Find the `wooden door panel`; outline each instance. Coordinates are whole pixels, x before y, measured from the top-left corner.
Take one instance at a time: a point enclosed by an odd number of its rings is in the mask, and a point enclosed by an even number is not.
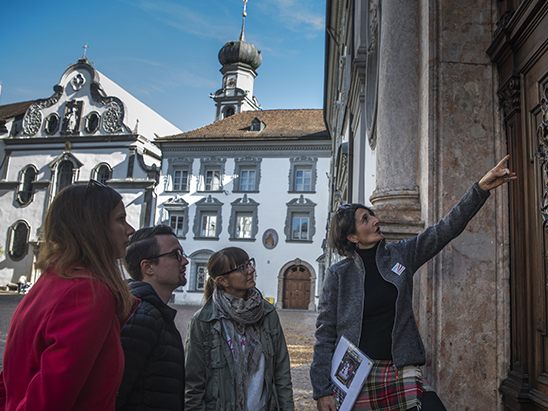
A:
[[[299,266],[291,266],[286,272],[284,277],[283,308],[298,309],[308,309],[310,298],[311,275],[309,270],[300,264]]]
[[[534,346],[532,350],[533,356],[531,360],[531,385],[539,402],[548,401],[548,271],[546,262],[548,257],[548,233],[545,213],[547,209],[546,199],[548,194],[548,126],[546,122],[548,115],[548,53],[544,52],[531,67],[524,78],[524,99],[527,110],[523,113],[527,116],[526,131],[531,168],[530,173],[526,176],[528,181],[528,194],[526,202],[529,213],[529,226],[527,240],[527,259],[530,270],[532,290],[532,309],[534,327],[533,336]]]

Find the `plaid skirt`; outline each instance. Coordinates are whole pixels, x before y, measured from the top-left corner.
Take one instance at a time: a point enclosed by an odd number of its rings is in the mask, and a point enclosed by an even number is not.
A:
[[[381,411],[404,411],[416,407],[419,411],[421,408],[421,403],[420,399],[423,392],[422,372],[419,366],[406,366],[401,369],[397,369],[391,361],[374,361],[373,367],[352,409],[354,411],[364,411],[368,410]]]

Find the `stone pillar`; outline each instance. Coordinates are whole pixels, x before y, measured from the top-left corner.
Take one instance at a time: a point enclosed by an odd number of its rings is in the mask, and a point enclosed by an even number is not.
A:
[[[421,219],[419,193],[417,185],[419,138],[419,70],[420,66],[419,43],[419,17],[418,2],[406,0],[387,0],[382,2],[380,13],[381,28],[377,126],[376,165],[376,188],[371,197],[372,202],[383,223],[383,231],[388,239],[397,239],[404,238],[419,231],[422,226]]]

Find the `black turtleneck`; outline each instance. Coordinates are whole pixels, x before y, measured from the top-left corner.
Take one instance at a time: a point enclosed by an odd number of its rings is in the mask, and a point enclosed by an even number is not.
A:
[[[365,301],[364,305],[362,327],[359,348],[371,358],[377,360],[392,360],[392,332],[395,316],[395,304],[397,296],[397,290],[395,286],[382,278],[378,269],[375,258],[378,244],[374,247],[366,250],[357,250],[364,264],[365,268]]]

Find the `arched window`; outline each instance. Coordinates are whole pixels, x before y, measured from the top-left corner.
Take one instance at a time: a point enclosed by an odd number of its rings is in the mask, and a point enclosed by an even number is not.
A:
[[[37,170],[34,166],[30,165],[23,170],[20,175],[20,182],[19,189],[17,195],[17,199],[20,204],[27,204],[32,201],[33,191],[33,184],[36,179],[37,174]]]
[[[74,166],[73,166],[72,162],[68,161],[69,160],[65,160],[60,163],[58,168],[57,185],[57,190],[58,192],[64,188],[72,184]]]
[[[111,179],[112,175],[111,176],[112,172],[110,168],[107,164],[100,164],[95,170],[95,174],[94,178],[98,181],[103,184],[106,184],[107,180]]]
[[[233,106],[229,106],[224,109],[224,118],[227,118],[235,114],[235,108]]]
[[[8,254],[12,260],[19,260],[24,257],[27,253],[28,249],[28,243],[30,228],[25,221],[19,220],[9,228],[8,235],[9,242],[8,247]]]

